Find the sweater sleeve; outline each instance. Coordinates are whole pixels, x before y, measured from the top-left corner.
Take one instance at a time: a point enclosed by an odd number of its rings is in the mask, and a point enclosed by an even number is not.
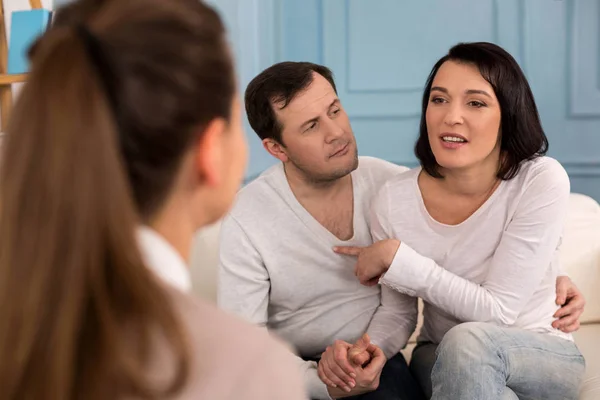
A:
[[[367,331],[373,342],[380,347],[388,360],[405,347],[408,340],[416,328],[418,315],[417,298],[396,291],[385,285],[381,285],[381,302],[372,319]],[[389,197],[385,191],[380,191],[373,203],[371,208],[370,219],[371,234],[374,242],[394,237],[389,223],[388,208]]]
[[[218,303],[219,307],[236,315],[254,324],[266,328],[268,320],[268,310],[270,286],[269,274],[263,262],[260,254],[234,216],[229,215],[222,222],[219,255]],[[326,386],[319,378],[317,372],[317,364],[295,356],[295,364],[303,377],[305,389],[312,399],[330,399]]]
[[[221,226],[220,238],[217,301],[220,308],[235,314],[252,323],[261,326],[266,326],[268,318],[268,308],[270,285],[269,274],[259,253],[240,225],[230,214],[224,220]]]
[[[305,389],[308,394],[310,399],[319,400],[330,400],[330,398],[326,384],[322,382],[318,375],[317,368],[317,363],[313,361],[305,361],[301,358],[296,356],[296,360],[297,368],[300,370],[304,380],[304,385]]]
[[[487,277],[480,285],[454,274],[439,266],[432,260],[419,254],[404,243],[401,244],[389,269],[379,281],[384,284],[402,293],[418,296],[463,321],[491,322],[503,325],[513,325],[547,272],[559,243],[565,221],[570,188],[568,176],[557,161],[537,164],[538,169],[530,171],[532,175],[528,181],[513,217],[503,232],[498,246],[492,258]]]

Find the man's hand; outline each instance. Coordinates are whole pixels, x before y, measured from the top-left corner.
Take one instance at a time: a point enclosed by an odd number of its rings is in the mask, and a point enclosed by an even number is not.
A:
[[[366,247],[342,246],[334,247],[333,251],[339,254],[348,255],[357,257],[357,263],[355,269],[355,273],[361,284],[368,286],[372,286],[377,284],[380,278],[389,268],[400,245],[400,241],[393,239],[385,239]]]
[[[378,389],[382,369],[387,360],[381,349],[373,344],[369,343],[368,335],[365,334],[358,342],[346,351],[350,358],[350,362],[354,369],[356,376],[355,381],[355,385],[352,389],[348,390],[337,387],[328,386],[329,395],[334,399],[359,395]],[[319,366],[319,375],[323,380],[321,368]],[[365,363],[360,366],[361,361]]]
[[[366,333],[353,345],[341,340],[336,340],[333,346],[327,347],[326,351],[322,354],[321,359],[318,365],[318,374],[322,381],[332,388],[339,388],[349,393],[356,385],[356,367],[364,367],[371,359],[371,355],[368,351],[370,344],[370,338]]]
[[[349,352],[353,345],[341,340],[336,340],[332,346],[327,347],[326,351],[322,355],[318,365],[318,373],[321,380],[331,388],[339,388],[346,392],[350,392],[356,385],[355,379],[356,375],[355,367],[350,363]],[[364,340],[362,338],[356,343],[366,350],[370,343],[363,344]]]
[[[557,295],[556,299],[556,303],[562,307],[553,315],[557,319],[552,324],[553,327],[567,333],[573,332],[579,329],[580,325],[579,319],[584,310],[586,301],[582,294],[568,276],[558,276],[556,283],[556,291]]]

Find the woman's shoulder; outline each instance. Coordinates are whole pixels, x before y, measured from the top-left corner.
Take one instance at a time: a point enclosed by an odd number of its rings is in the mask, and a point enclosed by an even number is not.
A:
[[[538,174],[541,173],[546,173],[561,174],[566,173],[564,168],[560,162],[553,158],[549,156],[540,156],[534,158],[530,160],[524,161],[522,165],[522,169],[526,171],[531,171]]]
[[[515,211],[525,212],[547,207],[551,204],[555,204],[559,208],[566,206],[569,200],[570,188],[570,182],[567,173],[562,165],[558,161],[551,157],[543,156],[522,162],[519,171],[515,177],[503,183],[506,187],[503,191],[503,196],[509,204],[513,205]]]
[[[292,352],[281,343],[268,334],[267,329],[250,324],[235,316],[217,308],[217,306],[187,294],[175,290],[171,295],[175,308],[179,315],[188,334],[193,342],[193,347],[205,356],[212,353],[216,353],[218,357],[223,359],[229,356],[235,357],[239,362],[243,358],[252,359],[257,353],[262,354],[266,352],[285,350],[287,354]]]
[[[292,351],[281,342],[270,336],[266,329],[252,325],[219,309],[214,305],[173,289],[170,294],[173,304],[188,337],[189,353],[192,358],[192,369],[185,392],[205,398],[228,398],[248,399],[258,396],[262,386],[274,385],[273,381],[277,381],[277,386],[288,386],[297,389],[298,394],[291,397],[300,400],[303,386],[297,369],[294,364]]]
[[[560,162],[553,158],[548,156],[542,156],[523,162],[519,171],[516,177],[519,185],[525,189],[531,187],[537,189],[549,189],[554,188],[558,190],[570,190],[570,186],[568,174]]]

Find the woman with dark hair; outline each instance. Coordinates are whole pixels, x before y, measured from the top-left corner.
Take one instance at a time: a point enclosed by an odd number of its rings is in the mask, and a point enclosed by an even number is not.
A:
[[[243,177],[247,152],[235,82],[233,65],[222,22],[216,12],[198,0],[80,0],[57,11],[55,24],[31,50],[31,73],[10,118],[0,171],[0,385],[3,399],[272,399],[304,399],[302,383],[287,348],[271,340],[266,332],[246,325],[189,295],[190,280],[187,262],[195,230],[222,217],[230,206]]]
[[[569,178],[561,165],[554,159],[544,156],[548,143],[540,122],[534,98],[525,76],[514,59],[503,49],[491,43],[470,43],[456,45],[436,63],[428,78],[423,97],[420,133],[415,150],[422,166],[400,175],[385,183],[373,204],[371,227],[375,244],[365,248],[336,248],[336,252],[357,256],[356,275],[364,285],[385,284],[397,291],[424,299],[424,324],[411,363],[412,370],[432,399],[575,399],[586,365],[571,335],[555,328],[553,324],[558,306],[555,301],[555,280],[559,273],[558,254],[570,190]]]

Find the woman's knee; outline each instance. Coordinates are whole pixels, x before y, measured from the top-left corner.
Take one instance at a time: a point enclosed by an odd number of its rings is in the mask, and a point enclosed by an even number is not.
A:
[[[449,330],[445,335],[436,352],[437,358],[449,356],[464,358],[476,357],[481,358],[482,354],[493,349],[493,339],[495,326],[491,324],[479,322],[468,322],[457,325]]]

